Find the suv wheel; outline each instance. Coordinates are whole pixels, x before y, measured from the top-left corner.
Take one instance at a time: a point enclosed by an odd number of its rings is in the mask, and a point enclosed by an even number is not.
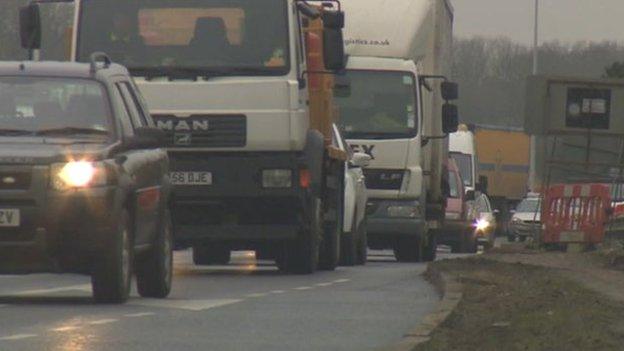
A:
[[[122,210],[117,230],[110,236],[106,246],[100,254],[96,256],[91,278],[92,282],[93,296],[96,302],[101,303],[124,303],[129,298],[132,272],[133,252],[131,232],[130,218],[127,210]]]
[[[173,229],[170,210],[165,210],[163,219],[158,231],[157,238],[153,248],[148,252],[137,259],[136,264],[137,287],[140,295],[144,297],[160,298],[164,298],[168,296],[171,290],[173,270]]]

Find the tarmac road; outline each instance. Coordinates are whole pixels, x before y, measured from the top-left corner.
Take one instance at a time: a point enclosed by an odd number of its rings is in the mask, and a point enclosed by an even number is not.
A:
[[[89,277],[74,275],[0,276],[0,350],[56,350],[60,351],[105,350],[370,350],[396,343],[434,309],[439,297],[421,275],[427,265],[421,263],[403,264],[395,262],[391,252],[372,251],[366,267],[341,267],[334,272],[321,272],[308,276],[281,274],[270,261],[256,262],[253,252],[236,252],[229,266],[193,266],[190,251],[176,252],[174,287],[170,298],[163,300],[138,298],[136,292],[126,305],[97,305],[92,302]]]

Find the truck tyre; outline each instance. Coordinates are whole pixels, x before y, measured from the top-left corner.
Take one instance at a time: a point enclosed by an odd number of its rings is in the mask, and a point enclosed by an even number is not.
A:
[[[193,246],[193,261],[195,265],[226,265],[230,262],[231,258],[231,252],[229,248],[219,245],[212,245],[208,246],[202,245]]]
[[[276,258],[276,263],[281,270],[291,273],[298,274],[312,274],[318,269],[320,240],[322,233],[322,201],[317,198],[313,200],[309,210],[307,220],[301,226],[299,237],[295,240],[286,244],[283,253]]]
[[[368,246],[367,243],[367,231],[366,220],[364,220],[358,228],[357,235],[358,239],[357,248],[357,256],[356,265],[365,265],[367,261]]]
[[[328,215],[334,216],[334,218],[330,218],[324,222],[324,226],[323,238],[320,249],[319,265],[319,269],[324,270],[331,271],[335,270],[339,263],[341,251],[341,239],[344,219],[343,200],[344,193],[343,186],[341,181],[337,181],[337,185],[335,189],[328,189],[330,195],[326,204]],[[344,178],[344,174],[337,173],[337,176]]]
[[[427,243],[427,244],[424,248],[424,250],[423,261],[428,262],[434,261],[437,255],[437,237],[434,232],[430,232],[428,236],[429,236]]]
[[[507,241],[511,243],[511,242],[515,242],[516,241],[516,237],[514,235],[510,234],[508,234],[507,237]]]
[[[402,238],[399,238],[394,248],[394,253],[396,258],[398,262],[420,262],[423,256],[422,254],[423,248],[420,238],[416,237],[406,237]]]
[[[166,209],[161,223],[158,229],[157,237],[153,248],[143,255],[137,258],[135,265],[136,269],[137,287],[139,293],[141,297],[164,298],[168,296],[171,290],[173,270],[173,233],[171,215],[170,211]]]
[[[133,254],[133,250],[131,228],[131,221],[128,212],[124,209],[121,213],[116,229],[108,239],[102,252],[96,256],[91,277],[93,296],[94,300],[98,303],[123,303],[127,301],[130,293],[132,272]]]
[[[472,231],[469,231],[465,232],[462,239],[460,252],[465,253],[477,253],[478,249],[478,246],[477,241],[473,236],[471,232]]]

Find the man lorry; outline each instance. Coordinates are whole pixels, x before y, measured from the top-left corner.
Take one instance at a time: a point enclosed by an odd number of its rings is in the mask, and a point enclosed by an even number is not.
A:
[[[339,111],[341,128],[354,150],[368,153],[372,158],[370,166],[365,169],[366,184],[369,191],[368,220],[368,246],[375,249],[393,249],[398,261],[409,262],[434,259],[436,251],[435,229],[440,228],[445,216],[446,199],[449,191],[448,172],[443,168],[448,155],[447,135],[457,129],[457,108],[447,102],[457,98],[457,85],[446,80],[451,71],[451,58],[453,10],[448,0],[397,0],[381,2],[377,0],[343,0],[342,4],[346,14],[345,40],[348,56],[347,73],[337,78],[335,93]]]
[[[144,96],[158,126],[167,132],[171,182],[175,184],[172,213],[176,245],[193,247],[193,257],[196,264],[226,263],[232,250],[255,249],[260,256],[274,258],[281,269],[288,272],[308,274],[318,269],[333,269],[338,263],[342,210],[345,154],[332,146],[333,101],[333,72],[344,69],[343,13],[337,1],[326,1],[319,7],[295,0],[75,0],[71,55],[74,60],[85,61],[93,51],[106,52],[115,61],[127,66]],[[36,2],[22,10],[22,32],[25,46],[37,50],[38,6]]]

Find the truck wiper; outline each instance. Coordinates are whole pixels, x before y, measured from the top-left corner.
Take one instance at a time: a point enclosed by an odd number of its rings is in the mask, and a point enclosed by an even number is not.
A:
[[[352,132],[350,133],[345,133],[347,137],[351,139],[356,138],[356,139],[360,138],[365,139],[392,139],[409,138],[413,137],[406,133],[397,133],[369,132]]]
[[[196,80],[200,78],[207,80],[218,77],[245,75],[271,75],[273,70],[262,67],[231,67],[213,68],[191,67],[156,67],[152,68],[130,68],[132,74],[143,76],[149,81],[155,78],[164,77],[168,78],[170,80],[183,80],[185,79]]]
[[[29,135],[33,135],[36,133],[34,132],[29,130],[17,129],[0,129],[0,135],[5,136],[10,136]]]
[[[92,128],[72,127],[64,127],[60,128],[56,128],[48,129],[41,130],[36,132],[37,135],[56,135],[54,134],[63,135],[79,134],[102,135],[108,135],[109,131],[105,130]]]

